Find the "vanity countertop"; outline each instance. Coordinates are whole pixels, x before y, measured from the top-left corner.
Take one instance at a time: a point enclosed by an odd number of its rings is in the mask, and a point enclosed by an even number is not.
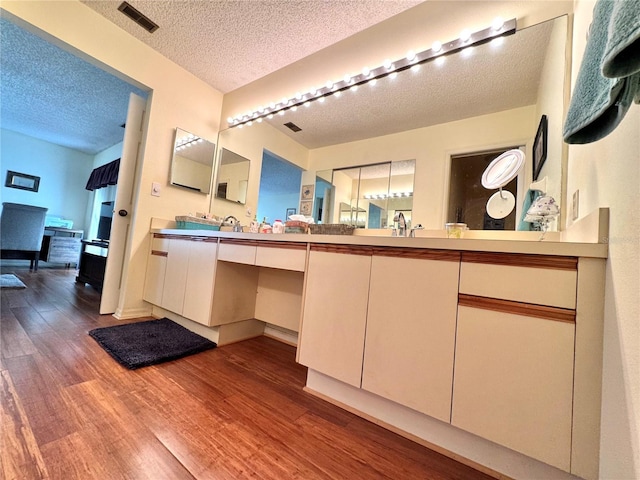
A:
[[[282,234],[264,234],[164,228],[151,229],[151,233],[169,235],[175,235],[197,237],[213,237],[231,239],[242,239],[256,241],[316,243],[383,247],[420,248],[465,251],[481,251],[486,252],[585,257],[606,258],[608,254],[608,245],[603,243],[583,243],[545,240],[540,241],[463,238],[459,239],[422,237],[411,238],[403,237],[359,235]]]

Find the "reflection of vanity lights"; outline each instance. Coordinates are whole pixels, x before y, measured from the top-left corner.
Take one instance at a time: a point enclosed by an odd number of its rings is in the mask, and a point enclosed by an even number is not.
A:
[[[363,199],[377,199],[398,198],[402,198],[411,197],[413,194],[413,192],[393,192],[395,193],[367,194],[363,195]]]
[[[186,137],[185,137],[177,142],[177,144],[175,148],[176,151],[182,150],[197,144],[203,141],[203,139],[192,134],[190,134]]]
[[[325,97],[337,94],[351,88],[354,92],[357,87],[388,76],[392,79],[401,71],[435,59],[440,59],[443,55],[450,54],[463,50],[470,46],[485,43],[497,38],[515,33],[516,29],[516,18],[506,21],[496,18],[490,27],[475,32],[465,29],[457,39],[444,43],[434,42],[431,48],[423,51],[417,52],[410,50],[405,57],[393,62],[387,58],[380,67],[374,68],[365,67],[360,74],[352,75],[347,73],[342,79],[335,82],[329,80],[324,87],[310,89],[308,93],[297,92],[295,96],[290,99],[284,98],[278,103],[271,102],[268,107],[262,105],[253,111],[226,119],[230,127],[241,126],[260,118],[272,118],[275,113],[282,115],[287,111],[299,106],[316,100],[323,102]]]

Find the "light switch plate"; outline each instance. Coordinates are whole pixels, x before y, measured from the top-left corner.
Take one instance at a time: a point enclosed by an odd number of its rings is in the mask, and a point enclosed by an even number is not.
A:
[[[159,183],[157,182],[153,182],[152,184],[151,195],[154,196],[160,196],[161,187]]]

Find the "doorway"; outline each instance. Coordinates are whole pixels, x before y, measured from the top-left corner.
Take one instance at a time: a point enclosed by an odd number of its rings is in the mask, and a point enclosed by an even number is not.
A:
[[[266,219],[270,224],[277,220],[286,221],[289,212],[299,213],[298,208],[300,200],[300,192],[303,170],[285,159],[265,149],[263,153],[257,209],[257,220]]]
[[[516,208],[504,218],[500,219],[491,218],[487,212],[486,206],[489,199],[496,191],[484,188],[481,181],[483,173],[492,160],[507,150],[520,147],[515,146],[486,151],[469,153],[451,156],[448,205],[446,217],[446,223],[466,223],[470,230],[516,230]],[[518,178],[515,178],[503,188],[513,194],[516,199],[518,198]]]

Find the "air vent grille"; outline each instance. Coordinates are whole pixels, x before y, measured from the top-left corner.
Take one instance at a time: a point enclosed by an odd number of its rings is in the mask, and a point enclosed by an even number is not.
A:
[[[292,130],[294,132],[298,132],[302,130],[302,129],[292,122],[288,122],[283,125],[285,126]]]
[[[135,8],[126,2],[122,2],[118,8],[119,12],[120,11],[150,33],[155,32],[159,27],[159,26]]]

